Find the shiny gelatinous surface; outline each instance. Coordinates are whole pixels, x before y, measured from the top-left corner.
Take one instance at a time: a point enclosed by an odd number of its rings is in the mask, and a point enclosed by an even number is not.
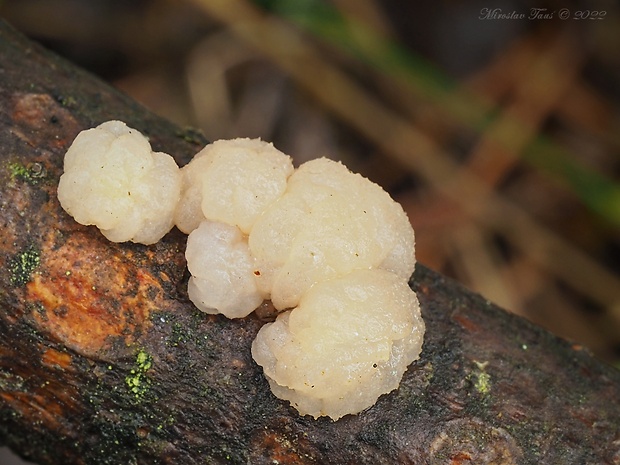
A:
[[[253,263],[246,240],[238,228],[227,224],[205,220],[189,235],[185,254],[189,270],[192,274],[188,286],[189,297],[200,310],[212,314],[221,313],[230,318],[245,317],[264,301],[256,286]]]
[[[149,142],[141,133],[128,127],[121,121],[108,121],[95,128],[83,131],[78,135],[65,155],[64,168],[58,187],[58,197],[62,206],[77,222],[87,225],[96,225],[109,240],[116,242],[132,241],[147,244],[155,243],[173,227],[173,215],[180,197],[181,181],[179,169],[172,157],[160,152],[152,152]]]
[[[389,270],[408,280],[415,266],[414,234],[405,212],[381,187],[358,174],[352,173],[342,164],[323,158],[302,164],[289,179],[287,190],[281,198],[270,206],[256,222],[249,236],[250,249],[257,261],[257,268],[260,272],[259,285],[264,292],[270,293],[274,306],[279,309],[291,308],[297,305],[301,297],[314,283],[346,274],[354,270],[375,267]]]
[[[240,139],[220,140],[208,145],[196,155],[190,163],[182,168],[183,182],[183,192],[175,218],[177,226],[184,232],[189,233],[204,219],[226,223],[239,227],[247,235],[257,218],[267,206],[280,197],[286,189],[287,180],[293,171],[293,166],[290,158],[275,148],[272,144],[256,139]]]
[[[415,293],[408,287],[407,282],[393,273],[379,269],[356,270],[342,277],[318,283],[303,295],[298,307],[279,315],[276,321],[261,328],[252,346],[252,354],[256,362],[261,365],[275,395],[289,401],[301,413],[316,417],[326,415],[336,419],[346,414],[356,413],[374,404],[379,396],[396,389],[408,365],[418,357],[423,342],[424,325]]]

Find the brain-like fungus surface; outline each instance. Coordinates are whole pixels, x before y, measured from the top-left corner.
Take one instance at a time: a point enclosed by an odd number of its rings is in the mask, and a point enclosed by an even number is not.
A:
[[[213,314],[221,313],[230,318],[245,317],[261,304],[264,298],[258,290],[254,277],[254,264],[246,241],[237,227],[222,223],[205,220],[189,234],[186,251],[187,264],[191,275],[188,286],[189,297],[200,310]]]
[[[262,327],[252,345],[253,357],[263,368],[272,390],[278,397],[288,400],[301,413],[316,417],[326,415],[336,419],[346,414],[357,413],[374,404],[379,396],[396,389],[407,367],[420,353],[424,331],[424,325],[415,293],[395,274],[379,269],[355,270],[341,277],[318,283],[303,295],[297,308],[280,314],[274,323],[269,323]]]
[[[281,196],[287,185],[287,180],[294,168],[290,157],[277,150],[272,144],[256,139],[220,140],[208,145],[196,155],[191,162],[182,168],[183,186],[182,196],[175,215],[176,226],[187,234],[197,227],[203,219],[222,222],[239,227],[244,234],[248,234],[257,218],[269,204]]]
[[[131,241],[146,244],[154,244],[173,227],[173,216],[180,198],[181,180],[179,169],[172,157],[164,153],[152,151],[148,140],[139,132],[118,121],[109,121],[79,134],[67,152],[64,161],[64,172],[58,185],[58,198],[63,208],[78,222],[85,225],[96,225],[107,238],[114,242]]]
[[[397,388],[406,369],[420,354],[425,329],[416,295],[407,284],[415,266],[415,235],[405,212],[380,186],[349,170],[342,164],[325,158],[313,159],[294,170],[291,158],[268,143],[257,139],[220,140],[208,145],[180,170],[169,155],[152,151],[146,138],[120,121],[111,121],[79,134],[65,156],[65,170],[57,189],[62,207],[80,223],[96,225],[108,239],[116,242],[129,241],[153,244],[175,225],[189,235],[185,254],[190,275],[187,295],[200,311],[243,319],[268,298],[280,314],[260,330],[251,348],[254,359],[262,368],[273,393],[304,414],[337,418],[359,412],[373,405],[380,396]]]
[[[286,192],[266,210],[257,221],[249,236],[250,249],[257,262],[259,287],[270,297],[276,309],[292,308],[297,305],[302,295],[316,282],[346,274],[354,270],[374,267],[388,270],[407,280],[415,267],[414,234],[405,212],[381,187],[358,174],[350,172],[344,165],[325,158],[320,158],[302,164],[290,178]]]

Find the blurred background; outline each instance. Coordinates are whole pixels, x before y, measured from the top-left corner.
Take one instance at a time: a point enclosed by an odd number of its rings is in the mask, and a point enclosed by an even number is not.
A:
[[[415,229],[418,261],[455,279],[499,305],[589,349],[599,358],[620,368],[620,5],[617,1],[483,0],[418,2],[388,0],[0,0],[0,16],[27,35],[112,84],[158,114],[184,126],[200,129],[208,138],[261,137],[292,156],[297,164],[322,155],[339,160],[383,186],[406,210]]]

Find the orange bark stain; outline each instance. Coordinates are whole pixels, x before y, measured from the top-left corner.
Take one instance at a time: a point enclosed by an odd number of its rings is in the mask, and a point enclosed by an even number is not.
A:
[[[58,367],[64,370],[69,370],[71,367],[72,358],[69,354],[65,352],[61,352],[57,350],[51,348],[44,351],[42,357],[42,363],[50,367]]]
[[[105,300],[94,291],[89,291],[79,280],[46,279],[37,274],[28,285],[28,293],[30,298],[38,302],[43,309],[34,313],[34,317],[42,328],[50,332],[59,340],[71,348],[88,356],[94,355],[104,346],[106,338],[112,334],[120,334],[123,328],[123,319],[113,313],[106,305]]]
[[[273,463],[277,463],[283,465],[299,465],[311,463],[317,463],[312,454],[304,450],[304,446],[307,442],[303,438],[295,437],[289,439],[277,433],[266,433],[260,446],[262,453],[267,455]]]
[[[128,261],[112,255],[110,251],[95,250],[90,246],[87,253],[82,253],[83,248],[77,248],[73,246],[64,245],[58,249],[49,248],[41,258],[40,272],[34,274],[26,289],[28,301],[36,303],[31,313],[39,327],[69,348],[85,356],[95,358],[110,347],[110,337],[122,337],[128,346],[135,341],[136,336],[150,326],[149,314],[155,305],[161,305],[163,292],[156,278]]]

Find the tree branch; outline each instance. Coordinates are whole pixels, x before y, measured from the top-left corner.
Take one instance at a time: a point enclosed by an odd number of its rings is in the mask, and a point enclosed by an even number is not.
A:
[[[154,246],[109,243],[95,228],[78,225],[60,207],[55,194],[65,150],[79,131],[110,119],[121,119],[149,136],[154,149],[174,154],[181,166],[206,142],[199,134],[173,126],[86,73],[33,44],[5,24],[0,24],[0,223],[0,440],[22,455],[41,464],[276,464],[408,464],[617,463],[620,459],[620,374],[580,349],[509,313],[420,265],[411,282],[420,299],[428,331],[421,358],[410,366],[400,387],[365,412],[336,421],[304,417],[272,395],[259,367],[251,360],[250,344],[264,320],[255,315],[238,321],[202,314],[186,299],[185,236],[175,230]]]

